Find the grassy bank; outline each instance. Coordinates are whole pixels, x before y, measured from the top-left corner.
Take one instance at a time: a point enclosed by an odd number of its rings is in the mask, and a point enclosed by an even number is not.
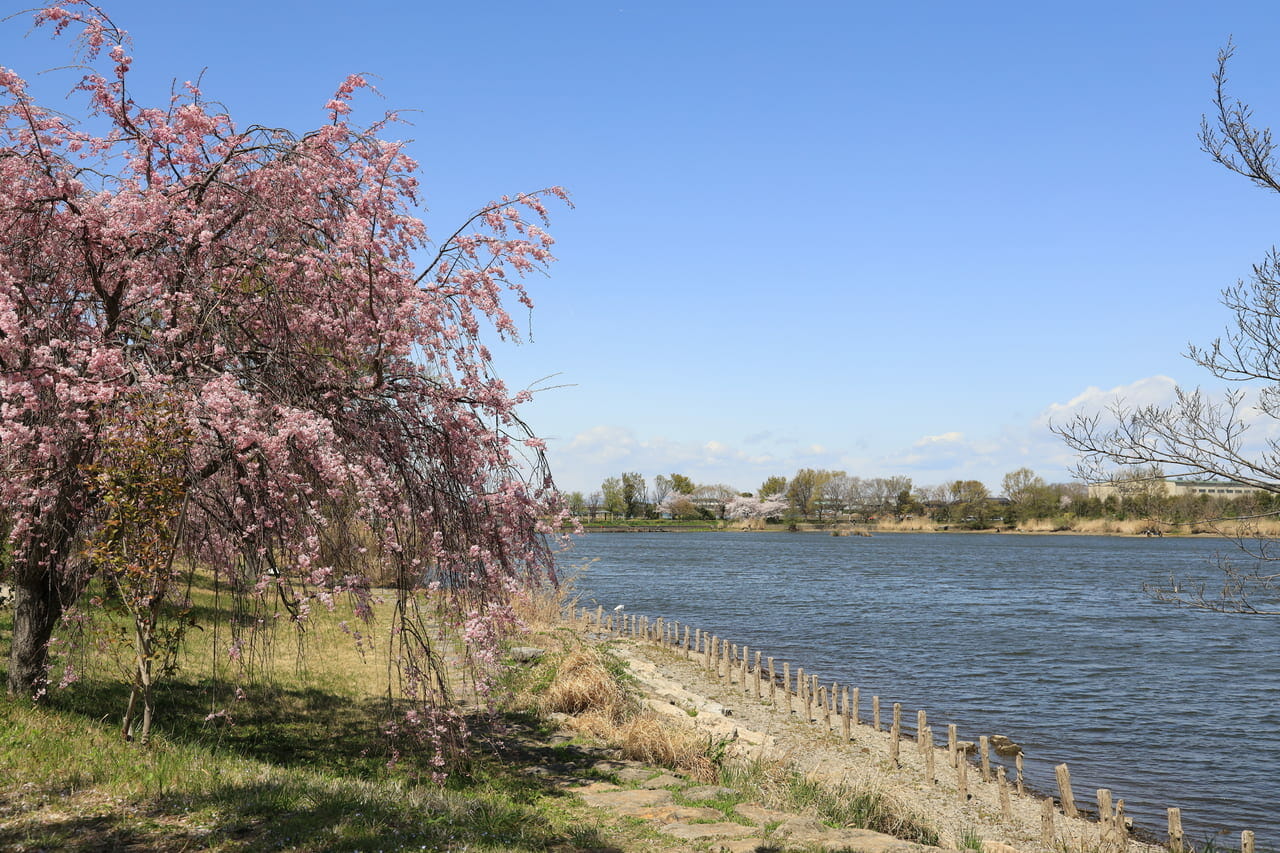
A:
[[[110,655],[94,654],[81,661],[83,679],[64,690],[53,690],[47,706],[4,698],[0,705],[0,849],[313,850],[419,849],[524,850],[589,847],[600,843],[600,823],[584,806],[529,781],[498,745],[537,737],[538,721],[518,712],[494,719],[472,713],[475,735],[468,759],[443,787],[431,783],[431,767],[409,750],[400,751],[385,733],[388,710],[386,662],[375,652],[361,655],[340,627],[342,611],[317,617],[302,639],[303,655],[294,636],[281,630],[240,694],[213,669],[211,651],[218,625],[207,592],[196,591],[205,616],[182,660],[180,673],[160,688],[157,733],[149,747],[122,740],[118,725],[128,691],[113,676]],[[0,645],[6,656],[12,615],[0,612]],[[498,738],[493,725],[506,726]]]
[[[53,691],[46,705],[0,698],[0,850],[477,850],[654,850],[653,829],[632,819],[590,808],[548,777],[548,769],[577,761],[579,776],[611,780],[610,771],[593,769],[594,756],[607,754],[680,770],[692,779],[733,784],[740,792],[712,804],[729,814],[746,799],[813,813],[834,826],[854,821],[929,842],[929,830],[864,791],[821,791],[783,766],[726,762],[724,744],[709,742],[646,714],[622,666],[603,643],[586,644],[578,633],[555,622],[559,603],[547,598],[526,608],[532,633],[513,639],[548,650],[538,662],[511,668],[496,716],[470,706],[471,748],[444,785],[434,784],[429,761],[387,738],[387,672],[376,635],[363,655],[340,625],[350,614],[339,611],[317,615],[301,640],[284,630],[256,654],[254,674],[237,689],[213,666],[215,643],[226,643],[225,621],[207,587],[194,592],[202,617],[182,659],[180,672],[160,687],[157,728],[149,746],[123,741],[118,726],[127,694],[103,648],[77,661],[83,677],[69,688]],[[7,653],[12,614],[0,610],[0,651]],[[566,725],[577,734],[570,738],[556,731]]]

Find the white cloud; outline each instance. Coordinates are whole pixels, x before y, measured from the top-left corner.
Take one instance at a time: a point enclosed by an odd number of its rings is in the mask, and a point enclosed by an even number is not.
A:
[[[926,436],[916,441],[913,446],[918,447],[922,447],[941,444],[954,444],[963,440],[963,433],[952,431],[940,435]]]
[[[1065,403],[1051,403],[1036,421],[1046,426],[1051,423],[1063,423],[1078,414],[1104,413],[1112,407],[1119,405],[1132,408],[1153,405],[1168,405],[1176,399],[1176,382],[1168,376],[1157,375],[1106,390],[1091,386]]]
[[[597,490],[602,479],[626,471],[638,471],[647,478],[660,474],[682,473],[701,483],[725,483],[736,489],[751,491],[773,474],[789,477],[804,467],[836,469],[864,477],[907,475],[918,485],[934,485],[958,479],[978,479],[996,491],[1004,474],[1025,466],[1051,481],[1067,480],[1077,457],[1050,429],[1050,424],[1064,424],[1077,414],[1096,414],[1119,402],[1127,406],[1168,405],[1176,400],[1176,383],[1167,376],[1151,376],[1108,389],[1091,386],[1063,402],[1052,402],[1031,419],[998,424],[979,434],[943,429],[913,438],[904,436],[901,443],[869,446],[863,436],[851,435],[843,447],[833,442],[802,444],[777,434],[757,433],[739,441],[701,436],[694,440],[672,439],[661,436],[638,436],[629,428],[601,424],[580,432],[567,442],[549,441],[551,460],[558,481],[565,490]],[[1278,422],[1266,417],[1251,432],[1254,441],[1280,429]],[[1254,411],[1240,413],[1251,421]]]

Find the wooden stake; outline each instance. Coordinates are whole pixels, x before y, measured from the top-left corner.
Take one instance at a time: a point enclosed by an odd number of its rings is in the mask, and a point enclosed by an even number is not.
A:
[[[957,728],[955,724],[948,724],[948,752],[951,763],[954,769],[957,764],[958,747]]]
[[[957,784],[959,793],[962,799],[967,801],[969,798],[967,775],[968,761],[962,754],[956,764]]]
[[[1099,830],[1099,847],[1105,851],[1111,851],[1116,849],[1115,829],[1110,790],[1106,789],[1097,789],[1097,799],[1099,814],[1098,822]]]
[[[1254,853],[1255,845],[1255,834],[1253,831],[1245,830],[1241,832],[1241,853]]]
[[[919,750],[923,753],[926,745],[925,736],[925,731],[927,727],[927,716],[925,710],[917,710],[917,723],[916,727],[917,743]]]
[[[790,683],[790,669],[789,662],[783,662],[783,672],[781,698],[784,703],[784,713],[791,714]]]
[[[1006,779],[1006,772],[1004,766],[996,767],[996,776],[1002,812],[1006,821],[1013,821],[1013,813],[1008,783]]]
[[[935,769],[936,751],[933,746],[933,736],[931,727],[925,727],[925,734],[926,745],[925,752],[925,758],[928,780],[930,784],[936,784],[937,780]]]
[[[881,731],[880,700],[876,694],[872,696],[873,726],[876,732]]]
[[[755,653],[753,673],[754,671],[754,691],[758,699],[763,697],[761,682],[761,652],[757,649]]]
[[[892,724],[890,732],[890,756],[891,760],[895,766],[899,766],[899,757],[901,726],[901,703],[894,703],[893,710]]]
[[[1184,841],[1180,812],[1180,808],[1168,808],[1167,812],[1168,818],[1168,823],[1169,845],[1171,853],[1182,853]]]
[[[841,712],[842,730],[842,734],[845,740],[849,740],[851,736],[850,695],[848,687],[844,687],[842,694]]]
[[[1070,776],[1068,767],[1064,762],[1055,768],[1056,779],[1060,790],[1060,797],[1063,810],[1066,816],[1074,818],[1080,815],[1075,805],[1071,787]]]
[[[1016,775],[1016,787],[1017,793],[1021,796],[1025,794],[1024,784],[1023,761],[1022,753],[1018,753],[1015,757]]]
[[[774,657],[767,657],[769,677],[769,698],[771,702],[775,701],[776,693],[776,686],[774,662]]]
[[[860,688],[854,687],[852,694],[851,722],[854,726],[859,724],[860,710]]]
[[[981,767],[981,774],[984,782],[991,782],[991,770],[989,754],[989,736],[980,736],[979,741],[979,747]]]
[[[1048,848],[1053,847],[1055,835],[1054,828],[1054,803],[1051,798],[1047,798],[1042,801],[1041,812],[1041,839],[1042,845]]]

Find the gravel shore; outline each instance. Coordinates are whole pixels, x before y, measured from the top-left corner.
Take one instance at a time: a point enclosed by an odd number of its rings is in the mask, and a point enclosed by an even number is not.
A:
[[[819,781],[875,789],[936,828],[945,847],[959,848],[978,839],[990,853],[1007,853],[1008,848],[1019,851],[1106,853],[1123,849],[1137,853],[1155,853],[1165,848],[1136,841],[1099,822],[1065,816],[1060,808],[1053,809],[1051,832],[1045,825],[1045,797],[1029,791],[1020,795],[1015,788],[1013,759],[999,759],[992,753],[990,781],[984,781],[979,761],[971,756],[962,779],[946,748],[921,748],[915,740],[900,739],[894,758],[889,731],[877,731],[868,721],[864,698],[863,717],[846,735],[838,712],[827,717],[815,700],[808,710],[796,695],[785,696],[777,685],[770,691],[767,675],[758,684],[753,672],[744,676],[740,667],[724,667],[720,673],[704,667],[704,657],[632,636],[621,637],[578,623],[590,642],[608,642],[637,680],[649,706],[658,713],[671,715],[673,724],[694,725],[711,737],[731,739],[730,752],[742,757],[782,760]],[[884,709],[882,727],[888,730],[893,709]],[[1002,787],[997,778],[1000,763],[1008,780]]]

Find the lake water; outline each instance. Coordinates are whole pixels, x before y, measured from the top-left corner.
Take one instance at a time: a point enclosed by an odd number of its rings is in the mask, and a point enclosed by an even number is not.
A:
[[[954,722],[963,740],[999,732],[1024,746],[1027,782],[1042,792],[1055,792],[1052,766],[1068,762],[1077,801],[1091,803],[1095,789],[1110,788],[1139,826],[1165,837],[1165,808],[1180,806],[1188,839],[1238,846],[1241,829],[1256,831],[1258,850],[1280,850],[1280,618],[1201,613],[1155,603],[1141,591],[1143,583],[1214,576],[1213,555],[1232,553],[1233,544],[1219,540],[977,534],[879,534],[872,538],[780,533],[638,533],[587,535],[561,558],[562,571],[593,560],[576,584],[583,603],[675,620],[756,649],[830,680],[862,688],[863,721],[869,719],[870,695],[880,695],[883,708],[903,702],[904,720],[914,723],[915,709],[926,709],[936,736]]]

